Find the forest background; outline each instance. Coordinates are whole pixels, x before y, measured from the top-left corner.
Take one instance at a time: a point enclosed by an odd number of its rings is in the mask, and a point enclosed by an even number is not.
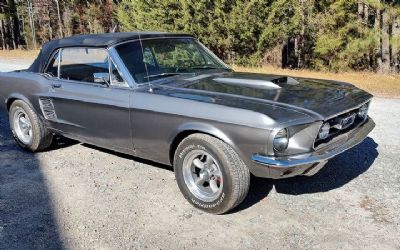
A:
[[[270,68],[288,71],[307,76],[320,73],[329,74],[337,73],[350,74],[361,71],[366,77],[353,76],[355,82],[368,81],[368,77],[376,78],[371,84],[389,93],[393,91],[400,93],[400,0],[394,0],[168,0],[158,1],[150,0],[0,0],[0,51],[17,50],[37,50],[47,41],[77,34],[98,33],[119,31],[149,30],[191,33],[226,62],[243,71],[254,71],[254,67],[258,67],[257,71],[270,73]],[[390,79],[375,74],[391,75]],[[343,75],[333,77],[341,80]]]

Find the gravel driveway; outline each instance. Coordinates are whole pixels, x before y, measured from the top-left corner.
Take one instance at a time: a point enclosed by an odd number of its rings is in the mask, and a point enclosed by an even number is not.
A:
[[[169,167],[60,138],[49,151],[37,154],[25,153],[16,146],[10,133],[6,114],[0,112],[0,249],[22,249],[37,248],[60,249],[144,249],[202,249],[206,248],[235,249],[400,249],[400,99],[387,99],[375,98],[370,112],[378,126],[363,143],[331,160],[321,172],[312,177],[300,177],[284,180],[272,180],[252,178],[250,194],[242,205],[229,214],[218,216],[206,214],[190,206],[180,193],[175,181],[174,175]]]
[[[7,58],[6,59],[2,58],[0,58],[0,72],[5,72],[14,70],[18,70],[25,69],[29,67],[31,63],[30,60],[11,59]]]

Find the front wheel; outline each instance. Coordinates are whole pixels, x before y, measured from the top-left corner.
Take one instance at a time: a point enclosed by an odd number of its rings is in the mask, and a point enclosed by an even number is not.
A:
[[[178,186],[185,197],[191,204],[200,209],[209,213],[220,214],[227,212],[241,203],[248,193],[250,182],[250,174],[248,168],[239,156],[229,145],[218,139],[208,135],[202,134],[192,134],[183,140],[179,145],[175,153],[174,162],[174,169]]]

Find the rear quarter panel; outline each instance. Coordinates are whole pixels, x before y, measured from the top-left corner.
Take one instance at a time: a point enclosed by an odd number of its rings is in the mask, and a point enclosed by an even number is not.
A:
[[[20,99],[24,101],[30,105],[38,114],[41,114],[39,104],[38,97],[45,94],[49,92],[49,80],[43,76],[39,74],[30,72],[9,72],[5,73],[0,73],[0,92],[1,102],[0,107],[2,111],[7,111],[7,102],[14,99]]]

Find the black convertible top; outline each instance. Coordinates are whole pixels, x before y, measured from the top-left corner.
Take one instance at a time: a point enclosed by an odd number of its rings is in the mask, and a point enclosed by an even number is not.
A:
[[[53,40],[48,42],[43,45],[41,50],[38,56],[33,63],[26,71],[32,72],[36,72],[38,73],[43,72],[47,62],[54,51],[60,48],[67,47],[102,47],[106,48],[121,42],[140,39],[162,37],[193,37],[189,34],[176,33],[160,32],[119,32],[117,33],[89,34],[87,35],[77,35],[57,40]]]

